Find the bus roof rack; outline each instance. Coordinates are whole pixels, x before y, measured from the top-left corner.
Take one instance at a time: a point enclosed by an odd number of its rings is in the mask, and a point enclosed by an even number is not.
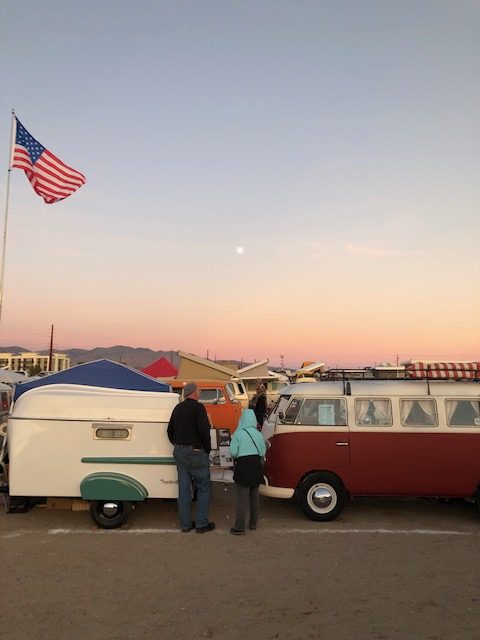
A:
[[[480,362],[446,362],[412,361],[401,366],[385,366],[358,368],[334,368],[326,370],[319,376],[319,380],[360,380],[364,379],[371,380],[379,379],[412,380],[429,380],[480,381]]]
[[[403,367],[392,367],[388,369],[367,367],[358,369],[350,368],[333,368],[325,371],[319,376],[319,380],[357,380],[392,379],[402,379],[406,377],[405,368]]]

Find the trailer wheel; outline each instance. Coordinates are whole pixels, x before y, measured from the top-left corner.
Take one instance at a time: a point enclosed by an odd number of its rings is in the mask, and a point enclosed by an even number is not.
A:
[[[346,492],[342,483],[335,475],[328,473],[316,473],[306,477],[298,486],[297,493],[301,509],[309,519],[320,522],[333,520],[338,516],[343,509],[346,499]]]
[[[126,501],[110,500],[105,501],[92,501],[90,507],[90,513],[93,520],[100,528],[107,529],[113,529],[119,527],[127,521],[130,509],[130,503]]]

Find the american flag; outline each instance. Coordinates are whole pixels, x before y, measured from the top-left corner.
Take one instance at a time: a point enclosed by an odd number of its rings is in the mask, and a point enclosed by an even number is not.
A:
[[[86,182],[85,176],[67,165],[44,147],[26,130],[15,116],[15,143],[13,149],[11,167],[24,170],[36,193],[42,197],[47,204],[55,203],[71,195]]]

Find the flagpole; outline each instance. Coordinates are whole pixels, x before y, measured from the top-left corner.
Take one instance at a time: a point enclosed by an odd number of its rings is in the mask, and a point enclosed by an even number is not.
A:
[[[7,230],[8,216],[9,202],[10,180],[12,165],[12,159],[14,138],[15,122],[15,112],[12,108],[11,129],[11,138],[8,169],[7,176],[6,194],[5,205],[4,222],[3,237],[2,256],[0,270],[0,318],[1,320],[1,315],[3,303],[4,279],[5,270],[6,252]]]

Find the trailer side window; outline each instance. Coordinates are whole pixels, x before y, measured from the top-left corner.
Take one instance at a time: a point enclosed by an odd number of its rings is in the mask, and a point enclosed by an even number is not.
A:
[[[126,425],[106,426],[97,424],[93,424],[94,439],[123,439],[125,440],[130,439],[132,426],[130,425]]]
[[[384,398],[363,398],[361,399],[355,399],[355,408],[356,424],[362,426],[392,426],[392,412],[390,399]]]
[[[346,407],[344,399],[320,399],[308,398],[304,400],[295,422],[300,425],[323,426],[346,426]]]
[[[400,400],[400,404],[401,424],[404,426],[438,426],[436,407],[436,402],[432,399],[423,400],[418,400]]]
[[[457,399],[445,400],[447,422],[448,426],[463,426],[480,427],[480,401],[475,400]]]

